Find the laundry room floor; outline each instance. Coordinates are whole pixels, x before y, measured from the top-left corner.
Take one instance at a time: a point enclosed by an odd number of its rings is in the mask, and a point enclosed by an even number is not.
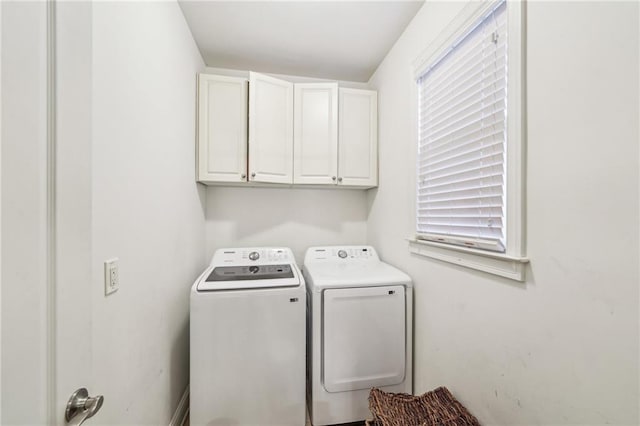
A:
[[[184,422],[181,426],[190,426],[189,418],[188,414]],[[306,426],[312,426],[312,425],[308,416],[308,413],[307,415],[305,425]]]
[[[339,426],[361,426],[365,424],[364,422],[356,422],[352,423],[342,424]],[[188,413],[185,419],[185,420],[181,426],[190,426],[189,417]],[[305,426],[312,426],[311,422],[310,421],[308,411],[307,412]]]

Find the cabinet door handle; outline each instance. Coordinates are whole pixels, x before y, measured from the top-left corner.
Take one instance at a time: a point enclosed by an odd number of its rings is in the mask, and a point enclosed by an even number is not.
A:
[[[254,171],[252,174],[251,172],[251,178],[255,178],[256,174]]]
[[[338,182],[342,182],[343,178],[342,177],[338,177]]]
[[[242,173],[241,176],[242,179],[245,179],[246,178],[246,174],[244,173]]]
[[[333,176],[332,179],[334,182],[336,180],[336,176]]]

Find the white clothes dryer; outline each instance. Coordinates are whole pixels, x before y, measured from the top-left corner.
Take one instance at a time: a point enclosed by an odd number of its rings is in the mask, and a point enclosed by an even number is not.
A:
[[[296,264],[291,250],[287,248],[245,248],[241,249],[221,249],[216,251],[210,265],[194,284],[191,291],[190,334],[190,425],[255,426],[259,425],[300,426],[305,425],[305,314],[306,296],[304,280]]]
[[[371,417],[368,406],[368,394],[373,386],[386,391],[412,393],[412,328],[413,320],[412,281],[408,275],[380,260],[374,248],[369,246],[310,247],[306,253],[303,272],[307,285],[307,381],[308,403],[311,422],[315,426],[361,421]]]

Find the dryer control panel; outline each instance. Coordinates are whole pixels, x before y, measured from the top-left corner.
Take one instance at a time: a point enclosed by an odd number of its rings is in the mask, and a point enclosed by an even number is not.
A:
[[[307,250],[304,264],[324,262],[335,262],[339,263],[348,262],[375,261],[379,261],[379,258],[374,248],[370,246],[332,246],[328,247],[313,247]]]

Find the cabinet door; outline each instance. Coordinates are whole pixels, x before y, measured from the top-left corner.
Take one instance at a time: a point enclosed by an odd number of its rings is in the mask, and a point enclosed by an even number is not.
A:
[[[250,180],[258,182],[283,183],[291,184],[293,180],[293,84],[288,82],[252,72],[250,74],[249,93],[249,164]]]
[[[353,186],[366,186],[370,187],[377,186],[378,157],[377,152],[377,92],[367,90],[345,89],[341,88],[339,92],[339,144],[338,175],[339,184]]]
[[[340,392],[401,384],[405,376],[406,343],[405,290],[402,285],[394,286],[328,289],[323,291],[323,381],[325,389],[329,392]]]
[[[199,88],[198,93],[198,181],[205,182],[239,182],[246,181],[247,171],[247,79],[212,75],[200,74],[198,81]]]
[[[335,184],[337,177],[337,165],[338,133],[337,129],[338,85],[334,83],[295,84],[294,117],[294,184]]]

